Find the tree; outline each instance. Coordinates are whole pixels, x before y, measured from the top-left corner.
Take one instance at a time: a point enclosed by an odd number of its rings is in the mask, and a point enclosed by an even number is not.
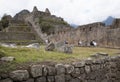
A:
[[[8,17],[5,13],[4,15],[1,19],[1,22],[3,29],[7,27],[8,27],[9,23]]]
[[[50,34],[54,32],[54,26],[51,24],[47,22],[41,22],[40,25],[40,27],[43,33],[45,33]]]

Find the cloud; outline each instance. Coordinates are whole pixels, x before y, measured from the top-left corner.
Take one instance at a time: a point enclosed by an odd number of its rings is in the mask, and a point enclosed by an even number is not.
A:
[[[17,13],[23,9],[27,9],[31,11],[32,11],[33,6],[37,6],[39,10],[43,11],[46,9],[44,8],[49,8],[52,14],[62,17],[68,22],[70,23],[82,25],[82,24],[86,24],[94,22],[99,22],[104,20],[109,16],[118,17],[119,19],[120,15],[120,4],[119,6],[120,0],[113,0],[115,1],[111,0],[28,0],[30,1],[26,0],[0,0],[0,15],[1,17],[4,13],[11,14],[13,16],[14,16],[16,12]]]

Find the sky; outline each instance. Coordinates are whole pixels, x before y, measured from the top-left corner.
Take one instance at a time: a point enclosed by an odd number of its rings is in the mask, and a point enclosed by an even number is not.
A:
[[[96,22],[100,22],[104,20],[109,16],[114,16],[112,17],[120,18],[120,0],[0,0],[0,17],[2,17],[5,13],[13,16],[17,13],[24,9],[26,9],[30,11],[32,11],[33,7],[36,6],[37,6],[38,10],[43,11],[48,7],[51,12],[51,14],[56,15],[56,16],[64,18],[64,20],[71,24],[82,25],[91,23]]]

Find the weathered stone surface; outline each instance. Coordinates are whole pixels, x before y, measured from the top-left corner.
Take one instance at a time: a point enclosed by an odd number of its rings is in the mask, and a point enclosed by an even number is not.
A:
[[[38,10],[36,6],[34,6],[32,13],[38,12]]]
[[[66,44],[65,43],[64,41],[59,41],[55,43],[55,48],[58,49]]]
[[[48,75],[55,75],[56,73],[56,69],[53,67],[49,66],[47,67],[48,73]]]
[[[13,82],[11,79],[7,78],[8,79],[0,80],[0,82]]]
[[[34,79],[29,79],[25,81],[22,82],[34,82]]]
[[[65,68],[63,64],[58,64],[55,66],[56,70],[56,71],[58,75],[61,74],[65,74]]]
[[[84,73],[82,74],[80,74],[79,78],[78,76],[79,80],[80,80],[84,82],[86,78],[86,74]]]
[[[71,75],[74,77],[78,77],[80,74],[80,69],[79,68],[75,68]]]
[[[87,58],[85,61],[86,66],[87,65],[91,65],[93,63],[93,59],[91,58]]]
[[[45,50],[48,51],[52,51],[56,48],[55,47],[54,43],[50,43],[46,46]]]
[[[92,65],[91,68],[92,71],[95,71],[100,69],[100,65]]]
[[[55,78],[55,82],[65,82],[65,75],[63,74],[61,75],[56,75]]]
[[[43,76],[47,76],[48,73],[47,66],[43,65],[42,68],[43,66]]]
[[[85,66],[85,71],[86,73],[90,73],[91,71],[91,70],[90,66]]]
[[[47,82],[46,79],[46,77],[40,77],[36,79],[35,82]]]
[[[23,81],[28,79],[29,78],[29,74],[27,70],[17,70],[10,73],[10,78],[14,80],[15,81]]]
[[[31,73],[32,77],[37,77],[42,76],[42,66],[40,65],[33,65],[31,68]]]
[[[73,52],[72,49],[72,47],[70,45],[66,44],[62,46],[58,48],[57,47],[57,51],[70,54]]]
[[[45,13],[47,13],[48,15],[52,15],[51,14],[48,8],[46,8]]]
[[[80,68],[78,69],[80,69],[80,73],[83,74],[85,71],[84,67]]]
[[[15,57],[2,57],[0,60],[3,61],[7,62],[11,62],[15,60]]]
[[[77,78],[73,79],[69,82],[82,82]]]
[[[65,82],[69,82],[72,78],[71,75],[65,75]]]
[[[73,72],[74,70],[74,66],[70,65],[65,65],[66,70],[66,74],[69,74]]]
[[[9,75],[7,74],[0,74],[1,79],[4,79],[9,77]]]
[[[55,77],[53,76],[47,76],[47,82],[55,82]]]
[[[76,67],[81,67],[85,66],[85,61],[81,61],[79,62],[75,62],[72,64]]]

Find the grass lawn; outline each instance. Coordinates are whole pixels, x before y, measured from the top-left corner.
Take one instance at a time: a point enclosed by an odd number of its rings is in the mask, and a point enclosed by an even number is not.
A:
[[[81,47],[74,47],[73,50],[73,54],[67,54],[54,51],[53,53],[53,51],[49,51],[49,52],[44,50],[44,46],[40,46],[42,47],[38,50],[37,49],[23,48],[10,48],[0,47],[0,52],[4,53],[7,56],[12,56],[16,58],[17,59],[13,62],[0,62],[0,73],[4,72],[8,72],[8,71],[16,69],[16,68],[20,68],[20,69],[24,68],[24,64],[26,68],[26,64],[30,64],[29,65],[32,63],[45,62],[47,61],[52,62],[56,62],[69,63],[75,61],[76,61],[87,58],[88,57],[93,54],[98,53],[96,52],[101,52],[108,53],[110,55],[115,55],[115,53],[120,53],[120,50],[118,49],[113,49],[101,48],[97,48]]]

